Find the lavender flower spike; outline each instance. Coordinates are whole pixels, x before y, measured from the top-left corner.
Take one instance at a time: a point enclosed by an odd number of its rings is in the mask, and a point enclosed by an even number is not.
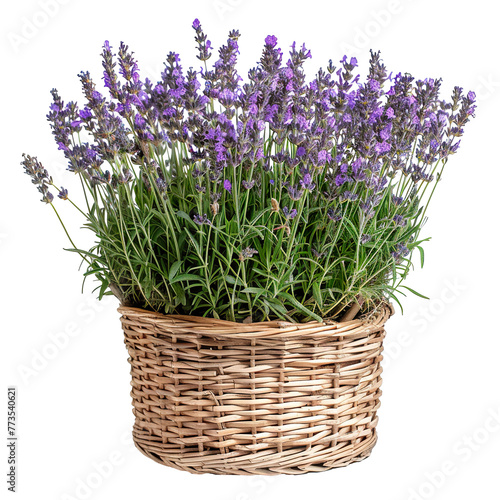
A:
[[[68,200],[68,190],[63,187],[61,187],[59,191],[58,196],[59,198],[64,200]]]
[[[49,190],[49,185],[52,185],[52,179],[46,170],[36,157],[32,157],[28,155],[23,154],[24,159],[21,163],[24,167],[25,173],[32,178],[32,183],[36,185],[38,190],[42,195],[41,201],[48,204],[52,202],[54,197]]]

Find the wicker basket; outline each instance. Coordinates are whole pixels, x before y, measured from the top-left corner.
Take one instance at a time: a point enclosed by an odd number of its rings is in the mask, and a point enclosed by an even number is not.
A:
[[[119,308],[131,365],[133,406],[136,419],[133,432],[135,444],[142,453],[161,464],[194,473],[237,474],[300,474],[343,466],[366,458],[375,444],[382,370],[380,365],[385,323],[393,311],[391,306],[383,305],[368,316],[342,323],[331,322],[298,324],[275,322],[244,324],[190,316],[168,316],[128,307]]]

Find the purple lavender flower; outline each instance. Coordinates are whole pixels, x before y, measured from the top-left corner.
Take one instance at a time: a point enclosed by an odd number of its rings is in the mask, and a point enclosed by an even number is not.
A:
[[[290,211],[286,205],[282,210],[284,215],[287,220],[291,220],[295,218],[297,214],[297,210],[295,208],[291,210]]]
[[[298,188],[296,184],[295,186],[289,186],[288,189],[288,193],[290,197],[293,201],[297,201],[300,200],[303,194],[303,191]]]
[[[336,186],[341,186],[347,182],[348,182],[351,180],[349,176],[344,173],[341,173],[335,177],[335,182]]]
[[[438,151],[439,147],[440,147],[440,143],[435,139],[431,139],[429,146],[431,151],[434,152]]]
[[[353,162],[351,166],[352,168],[352,179],[356,182],[362,182],[366,180],[366,175],[364,171],[365,170],[365,166],[362,159],[360,158],[359,158]]]
[[[68,190],[63,187],[62,186],[59,190],[58,195],[59,198],[65,200],[69,199],[68,198]]]
[[[199,54],[198,54],[197,58],[202,61],[207,61],[211,56],[211,42],[207,38],[207,37],[203,31],[199,20],[195,19],[192,26],[196,33],[195,41],[197,42]]]
[[[342,199],[351,201],[355,201],[358,199],[359,195],[348,190],[347,190],[342,193]]]
[[[227,179],[225,179],[223,183],[223,185],[224,189],[230,193],[231,193],[232,189],[232,185],[230,181]]]
[[[397,261],[395,262],[400,262],[402,258],[407,256],[410,252],[408,248],[402,243],[398,243],[397,245],[396,243],[395,249],[391,251],[391,256]]]
[[[450,153],[452,154],[456,153],[460,146],[461,140],[458,140],[457,142],[450,147]]]
[[[87,121],[91,119],[92,119],[92,114],[91,110],[87,107],[83,108],[85,109],[79,111],[79,116],[83,121]]]
[[[331,156],[326,150],[322,150],[318,152],[318,153],[316,161],[316,165],[321,167],[325,165],[327,161],[331,161]]]
[[[300,180],[300,184],[302,188],[309,191],[313,191],[316,186],[315,183],[312,182],[312,178],[311,174],[307,173],[302,177],[304,178]]]
[[[200,226],[206,224],[206,225],[210,225],[212,224],[210,220],[208,219],[206,214],[201,215],[197,214],[196,213],[193,217],[193,221]]]
[[[121,90],[121,87],[118,81],[115,69],[115,64],[113,60],[113,56],[109,42],[105,41],[102,54],[103,60],[102,64],[104,69],[103,76],[104,82],[104,86],[109,89],[111,96],[121,101],[124,97]]]
[[[379,154],[382,155],[390,151],[391,147],[389,143],[384,141],[384,142],[377,143],[375,147],[375,151]]]
[[[389,140],[390,136],[391,129],[390,125],[388,125],[382,129],[379,134],[381,139],[384,141],[385,141]],[[389,148],[390,150],[390,145]]]
[[[46,170],[36,157],[32,157],[29,155],[22,154],[24,159],[21,163],[23,165],[25,173],[31,177],[32,183],[36,185],[38,190],[42,195],[41,201],[48,204],[53,202],[53,196],[49,190],[49,186],[52,185],[52,179]]]
[[[404,200],[404,198],[403,197],[399,197],[395,195],[392,195],[392,201],[394,205],[399,206],[403,204]]]
[[[374,205],[371,199],[366,200],[368,201],[364,201],[360,203],[360,207],[363,212],[368,219],[372,218],[375,214]]]
[[[306,151],[304,147],[303,146],[299,146],[301,147],[298,147],[296,153],[296,157],[301,157],[305,155]]]
[[[265,40],[265,44],[271,48],[273,48],[275,47],[277,43],[277,39],[276,36],[272,35],[268,35]]]
[[[398,243],[396,246],[396,250],[403,256],[407,256],[410,252],[408,248],[403,244],[402,243]]]
[[[407,225],[407,220],[401,215],[398,214],[393,217],[393,220],[397,226],[399,226],[403,227]]]
[[[136,113],[134,120],[135,130],[140,141],[149,142],[154,140],[154,135],[152,134],[150,129],[144,118],[140,113]]]

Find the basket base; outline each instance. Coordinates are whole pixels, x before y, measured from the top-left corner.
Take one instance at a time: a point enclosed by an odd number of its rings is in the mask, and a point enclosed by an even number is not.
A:
[[[372,434],[364,438],[360,438],[360,442],[354,445],[350,442],[342,442],[334,446],[325,447],[320,445],[305,447],[294,447],[280,452],[276,449],[268,449],[249,455],[247,451],[240,451],[236,450],[222,453],[218,450],[207,450],[200,452],[192,450],[181,453],[166,453],[160,446],[156,447],[134,435],[135,446],[146,456],[159,464],[195,474],[242,475],[297,475],[312,472],[321,472],[359,462],[370,456],[371,452],[377,441],[377,435],[374,429]]]

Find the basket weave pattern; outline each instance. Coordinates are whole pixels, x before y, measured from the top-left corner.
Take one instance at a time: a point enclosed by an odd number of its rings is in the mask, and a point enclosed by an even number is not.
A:
[[[194,473],[239,474],[300,474],[343,466],[367,457],[375,443],[382,370],[380,365],[385,322],[393,312],[389,306],[384,305],[368,317],[345,322],[293,324],[280,321],[244,324],[198,317],[165,315],[128,307],[120,307],[126,344],[130,357],[134,414],[136,418],[133,433],[135,444],[145,455],[162,464]]]

